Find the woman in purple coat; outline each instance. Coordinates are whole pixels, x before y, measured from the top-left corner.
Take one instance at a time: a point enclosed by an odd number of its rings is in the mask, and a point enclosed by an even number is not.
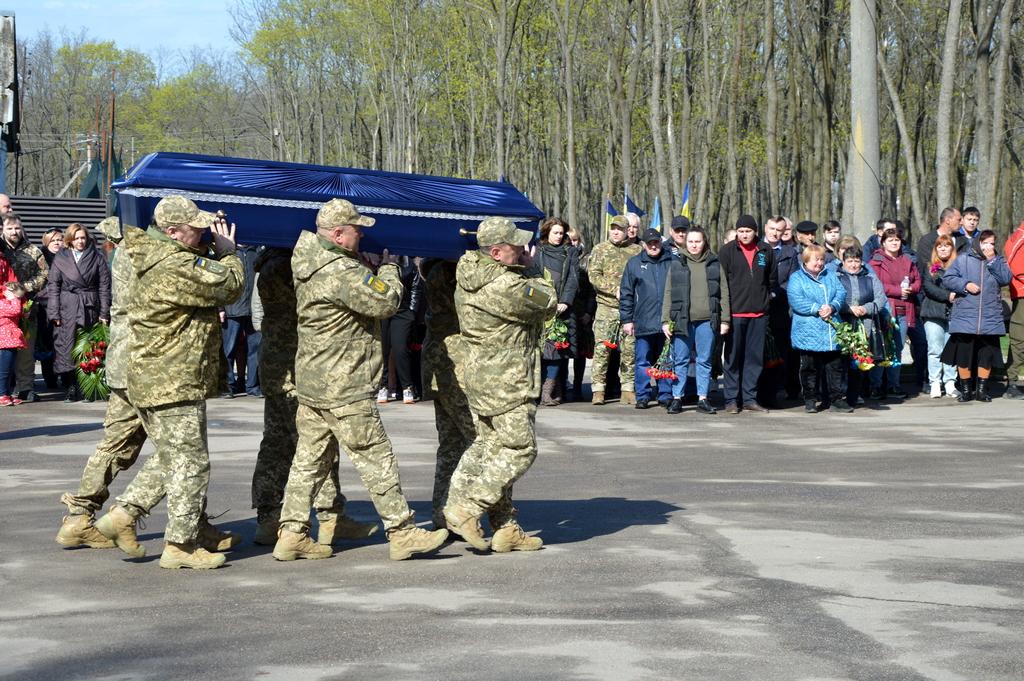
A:
[[[994,232],[985,229],[967,250],[954,260],[941,279],[942,286],[957,294],[951,309],[949,325],[950,337],[942,353],[941,362],[948,364],[955,364],[962,387],[957,401],[967,402],[973,399],[988,403],[992,399],[987,393],[987,382],[993,368],[1002,366],[1000,338],[1006,331],[999,288],[1009,284],[1012,276],[1005,259],[996,253]],[[978,368],[976,394],[972,374],[972,367],[975,363]]]
[[[106,259],[96,248],[86,228],[75,222],[65,232],[65,246],[53,259],[47,287],[47,314],[54,327],[54,369],[61,377],[63,387],[66,391],[65,403],[81,397],[75,375],[76,364],[71,356],[78,328],[90,328],[99,321],[108,323],[111,297],[110,272]]]

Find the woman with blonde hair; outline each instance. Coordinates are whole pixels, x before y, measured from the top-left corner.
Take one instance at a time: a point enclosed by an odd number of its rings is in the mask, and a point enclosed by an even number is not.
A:
[[[947,235],[939,235],[936,240],[922,282],[924,293],[920,309],[920,316],[924,321],[924,329],[927,341],[927,359],[930,388],[930,397],[941,398],[944,385],[947,397],[957,397],[958,393],[955,388],[956,369],[954,365],[941,362],[940,356],[949,338],[949,315],[958,293],[942,284],[942,278],[957,257],[957,250],[951,237]]]
[[[108,322],[111,297],[110,272],[105,258],[95,247],[93,240],[84,226],[74,222],[65,230],[64,247],[54,258],[47,287],[48,305],[47,314],[54,327],[54,370],[61,375],[62,386],[66,391],[65,402],[72,402],[80,396],[75,375],[76,366],[71,354],[78,328],[90,328],[99,321]]]

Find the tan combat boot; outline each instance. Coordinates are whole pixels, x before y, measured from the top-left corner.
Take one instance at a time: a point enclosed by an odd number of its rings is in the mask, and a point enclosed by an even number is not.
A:
[[[623,390],[621,394],[620,402],[622,405],[633,406],[636,404],[635,392]]]
[[[226,556],[220,553],[210,552],[195,544],[181,544],[167,541],[159,562],[160,568],[171,569],[189,568],[198,570],[218,568],[226,562]]]
[[[280,561],[290,561],[298,559],[323,559],[332,556],[333,552],[329,546],[314,542],[307,534],[292,532],[282,528],[279,531],[279,536],[272,554],[274,558]]]
[[[106,537],[113,540],[118,548],[129,555],[135,557],[145,557],[146,550],[138,542],[135,526],[136,519],[120,506],[115,505],[101,518],[95,524],[95,528]]]
[[[378,529],[378,523],[369,523],[359,522],[344,514],[334,514],[319,523],[317,542],[324,545],[331,545],[340,540],[362,539],[373,535]]]
[[[605,405],[605,395],[604,391],[594,391],[592,395],[592,405]]]
[[[514,551],[536,551],[543,547],[543,542],[540,538],[527,535],[517,523],[511,522],[494,532],[491,542],[491,547],[494,552],[502,553]]]
[[[113,548],[115,545],[113,541],[102,534],[93,526],[91,517],[83,514],[64,516],[60,529],[55,540],[64,547],[71,547],[86,546],[90,548]]]
[[[430,553],[440,548],[447,538],[449,533],[444,529],[439,529],[431,532],[411,525],[407,527],[393,529],[388,532],[389,554],[391,560],[405,560],[416,554],[425,554]]]
[[[279,527],[278,519],[272,518],[259,523],[258,527],[253,540],[254,544],[265,546],[274,546],[277,542]]]
[[[241,536],[227,531],[223,531],[210,523],[207,519],[203,518],[200,522],[199,531],[196,541],[199,547],[211,552],[230,550],[242,542]]]
[[[471,545],[477,549],[485,551],[489,549],[489,541],[484,537],[480,522],[481,514],[464,508],[449,506],[444,508],[444,515],[447,526],[450,531],[460,536]]]

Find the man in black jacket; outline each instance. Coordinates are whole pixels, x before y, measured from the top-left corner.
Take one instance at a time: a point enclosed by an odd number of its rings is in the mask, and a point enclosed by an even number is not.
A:
[[[723,298],[722,335],[729,334],[731,338],[724,367],[724,390],[727,413],[734,414],[742,410],[767,413],[767,409],[756,402],[757,382],[762,370],[768,315],[772,293],[777,284],[777,275],[772,248],[758,239],[759,224],[751,215],[741,215],[736,224],[737,239],[720,248],[719,257],[723,276],[728,280],[728,294]]]

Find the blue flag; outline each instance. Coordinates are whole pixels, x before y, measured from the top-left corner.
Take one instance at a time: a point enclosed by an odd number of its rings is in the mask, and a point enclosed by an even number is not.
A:
[[[684,188],[682,206],[680,215],[692,220],[692,212],[690,202],[690,184],[688,180]]]
[[[662,232],[662,222],[660,202],[660,197],[656,196],[649,223],[649,227],[658,231],[658,232]]]

